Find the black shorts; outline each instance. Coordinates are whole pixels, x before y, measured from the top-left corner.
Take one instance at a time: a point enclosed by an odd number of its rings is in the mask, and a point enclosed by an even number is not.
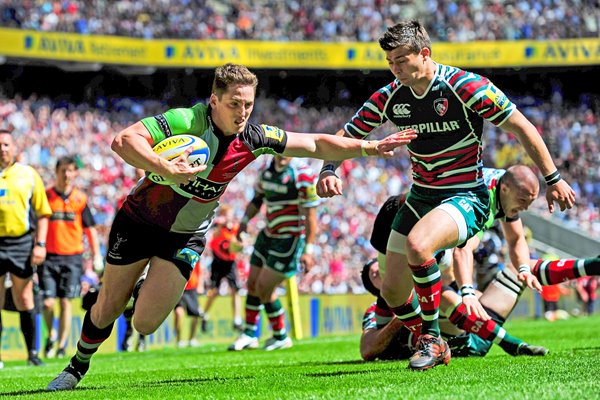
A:
[[[196,289],[190,289],[184,291],[181,298],[175,307],[182,307],[185,309],[188,316],[193,316],[198,317],[201,315],[200,308],[198,300],[198,295]]]
[[[0,276],[4,275],[8,272],[20,278],[25,279],[30,278],[33,274],[34,270],[31,264],[31,255],[33,247],[33,236],[29,233],[19,237],[0,237]]]
[[[219,287],[222,279],[226,278],[231,289],[237,292],[240,288],[237,279],[237,270],[235,265],[235,261],[229,261],[223,260],[217,257],[214,257],[210,269],[211,267],[210,287],[211,289]]]
[[[38,274],[43,298],[76,298],[80,296],[81,289],[82,263],[82,255],[64,255],[48,254],[44,263],[38,269]]]
[[[191,233],[186,234],[170,232],[162,228],[142,223],[126,214],[122,208],[116,214],[110,232],[108,242],[107,262],[113,265],[127,265],[142,260],[157,257],[174,263],[181,272],[185,279],[189,280],[192,270],[199,260],[200,256],[204,250],[206,241],[203,236]]]
[[[382,206],[375,219],[372,232],[370,239],[371,244],[379,253],[386,254],[388,240],[391,233],[392,223],[398,211],[404,202],[404,196],[396,195],[397,196],[392,196],[387,199]]]

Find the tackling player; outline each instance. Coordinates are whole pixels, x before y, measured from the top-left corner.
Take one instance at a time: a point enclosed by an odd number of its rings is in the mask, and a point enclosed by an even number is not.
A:
[[[379,40],[395,80],[372,95],[338,134],[361,138],[367,137],[371,131],[389,120],[399,129],[414,128],[420,136],[408,146],[412,164],[413,183],[405,204],[396,215],[387,247],[387,268],[381,292],[386,301],[398,315],[409,303],[413,288],[417,293],[423,317],[422,333],[418,343],[418,350],[411,359],[410,368],[421,371],[448,361],[450,354],[445,342],[439,337],[438,313],[442,286],[439,267],[433,255],[438,251],[462,244],[481,230],[489,215],[489,200],[482,174],[483,128],[485,120],[515,135],[543,174],[548,186],[546,195],[550,211],[554,212],[554,201],[558,202],[561,210],[573,207],[576,194],[561,177],[538,130],[495,85],[485,77],[450,66],[435,62],[432,58],[431,41],[424,27],[416,20],[401,22],[387,29]],[[342,184],[335,174],[336,163],[324,163],[318,186],[318,193],[322,198],[341,194]]]

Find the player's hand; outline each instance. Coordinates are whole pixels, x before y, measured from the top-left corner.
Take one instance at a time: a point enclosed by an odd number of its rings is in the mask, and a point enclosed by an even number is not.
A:
[[[475,315],[479,319],[486,321],[490,320],[491,318],[479,301],[475,295],[462,296],[462,303],[465,305],[467,313],[470,315]]]
[[[575,193],[574,191],[567,182],[561,179],[558,183],[548,187],[546,191],[546,197],[549,211],[552,213],[555,211],[554,202],[558,203],[562,212],[566,209],[570,209],[574,206],[575,202]]]
[[[304,272],[309,272],[314,265],[314,260],[312,256],[312,255],[304,253],[300,258],[300,263],[302,267]]]
[[[542,286],[536,276],[529,272],[520,272],[518,275],[519,280],[525,283],[530,289],[535,290],[539,293],[541,294],[542,292]]]
[[[99,255],[94,256],[93,261],[93,268],[96,273],[99,274],[104,271],[104,259],[101,255],[97,254]]]
[[[343,191],[343,186],[342,181],[334,172],[330,171],[326,171],[320,174],[319,179],[316,185],[317,194],[322,198],[332,197],[336,195],[342,195]]]
[[[247,227],[247,223],[243,222],[240,222],[237,233],[236,237],[236,241],[237,240],[243,244],[241,245],[245,245],[244,240],[247,235],[246,233]]]
[[[179,185],[186,185],[196,180],[196,174],[205,170],[208,166],[202,165],[191,167],[188,162],[188,156],[193,150],[192,145],[188,149],[179,156],[168,162],[168,172],[161,174],[163,177],[169,181]]]
[[[33,248],[31,258],[31,264],[32,266],[36,266],[40,265],[45,261],[47,252],[46,253],[46,248],[41,246],[35,245]]]
[[[394,157],[394,150],[395,148],[409,144],[412,140],[417,138],[417,132],[413,129],[405,129],[405,130],[392,134],[383,139],[378,141],[375,147],[379,156],[386,158]]]

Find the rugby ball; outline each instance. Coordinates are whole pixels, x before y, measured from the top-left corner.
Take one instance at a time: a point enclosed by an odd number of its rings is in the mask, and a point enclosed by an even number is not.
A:
[[[161,157],[168,160],[176,158],[186,151],[191,146],[193,150],[188,156],[188,161],[190,166],[194,167],[206,164],[210,156],[210,150],[206,142],[202,139],[192,135],[183,134],[172,136],[161,141],[153,147],[153,151]],[[170,185],[174,183],[159,175],[155,173],[151,173],[147,176],[152,182],[163,185]]]

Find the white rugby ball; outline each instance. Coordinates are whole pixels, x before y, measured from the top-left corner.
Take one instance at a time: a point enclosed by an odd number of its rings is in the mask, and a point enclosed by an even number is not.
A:
[[[206,142],[202,139],[193,135],[181,134],[172,136],[161,141],[153,147],[153,151],[161,157],[168,160],[176,158],[186,151],[191,146],[193,150],[188,156],[189,165],[193,167],[206,164],[210,156],[210,150]],[[152,182],[163,185],[170,185],[174,183],[159,175],[155,173],[151,173],[147,176]]]

